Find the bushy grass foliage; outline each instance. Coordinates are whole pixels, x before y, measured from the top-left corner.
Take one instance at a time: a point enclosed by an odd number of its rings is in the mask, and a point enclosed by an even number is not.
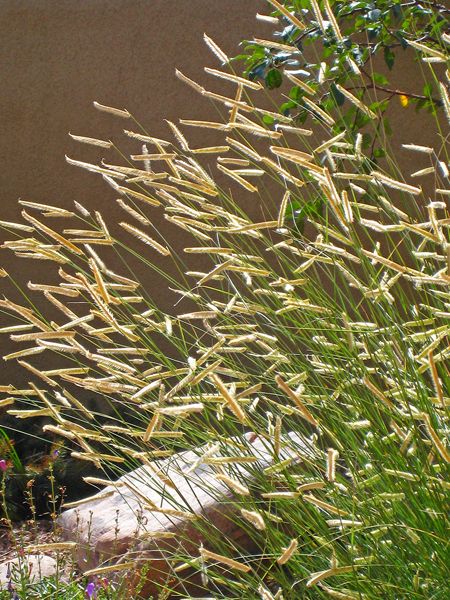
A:
[[[295,110],[283,115],[271,108],[272,97],[256,78],[253,82],[235,74],[225,53],[208,36],[204,40],[222,65],[208,71],[223,83],[223,94],[213,93],[180,72],[180,79],[219,107],[217,122],[184,120],[168,124],[168,140],[154,138],[127,111],[96,103],[96,108],[125,121],[125,135],[137,145],[129,158],[111,141],[74,136],[79,142],[103,147],[108,156],[98,165],[68,157],[70,163],[99,175],[115,190],[123,215],[118,236],[104,215],[76,203],[74,211],[22,200],[22,222],[7,225],[13,235],[3,246],[25,259],[35,259],[58,272],[59,284],[29,282],[23,304],[4,299],[0,304],[16,321],[2,331],[24,346],[5,357],[24,366],[24,389],[8,388],[2,404],[16,419],[48,417],[44,431],[74,444],[73,457],[119,473],[180,450],[208,446],[198,461],[217,465],[217,476],[233,490],[234,519],[253,548],[226,538],[213,522],[197,519],[205,541],[192,554],[181,548],[167,557],[173,577],[182,583],[184,562],[202,575],[196,592],[208,598],[255,598],[444,599],[448,593],[448,384],[450,275],[448,150],[446,143],[450,104],[448,94],[448,35],[438,44],[419,39],[410,49],[438,98],[435,145],[424,147],[418,138],[399,151],[415,157],[415,173],[402,173],[379,118],[376,90],[364,87],[366,79],[352,64],[351,80],[365,92],[336,85],[344,100],[323,106],[322,100],[336,84],[330,72],[313,73],[314,87],[300,73],[287,75],[303,91],[302,110],[308,111],[308,126],[295,120]],[[273,466],[261,471],[249,464],[251,477],[242,480],[237,464],[251,454],[247,431],[256,432],[273,450]],[[165,277],[175,301],[170,312],[154,304],[151,275]],[[300,433],[311,454],[289,441],[299,460],[278,459],[287,432]],[[80,388],[101,396],[106,410],[94,410],[77,399]],[[363,140],[367,132],[386,150],[387,159],[377,164]],[[341,116],[341,106],[364,118],[364,130],[354,131]],[[201,127],[206,141],[204,147],[191,147],[188,130]],[[232,457],[217,461],[227,440],[240,436]],[[189,241],[181,253],[172,249],[173,229]],[[137,263],[148,267],[149,277],[137,282],[132,271]],[[48,369],[34,367],[35,356],[46,355]],[[32,300],[38,293],[48,301],[47,313]],[[163,216],[164,228],[153,223],[158,210]],[[338,23],[330,22],[336,37],[340,34]],[[188,597],[184,589],[171,597]]]

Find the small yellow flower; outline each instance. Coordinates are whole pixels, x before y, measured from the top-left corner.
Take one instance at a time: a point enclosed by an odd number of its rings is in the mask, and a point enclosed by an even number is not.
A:
[[[407,107],[409,103],[409,100],[407,96],[402,94],[402,95],[399,96],[400,104],[401,102],[402,107]]]

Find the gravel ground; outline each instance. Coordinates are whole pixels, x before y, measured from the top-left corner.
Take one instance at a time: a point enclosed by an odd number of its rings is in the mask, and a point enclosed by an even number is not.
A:
[[[12,525],[12,528],[2,524],[0,530],[0,563],[5,562],[13,558],[17,557],[19,548],[23,548],[32,544],[42,544],[49,543],[54,540],[53,527],[51,521],[44,520],[36,522],[28,521]]]

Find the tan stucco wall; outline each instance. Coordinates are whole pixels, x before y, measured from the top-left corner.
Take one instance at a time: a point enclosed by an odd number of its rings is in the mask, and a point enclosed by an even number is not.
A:
[[[270,26],[255,22],[255,12],[266,10],[266,3],[261,0],[2,0],[0,7],[0,192],[1,196],[0,219],[13,220],[18,216],[17,198],[70,207],[75,199],[91,208],[98,208],[113,222],[124,216],[114,202],[115,194],[99,177],[67,165],[64,154],[94,162],[102,157],[103,151],[77,144],[68,137],[68,132],[94,137],[118,139],[126,123],[92,109],[92,100],[127,109],[156,136],[166,137],[168,132],[163,119],[193,118],[216,119],[215,109],[174,77],[175,66],[197,80],[206,81],[202,66],[217,64],[203,43],[202,36],[205,31],[232,55],[237,53],[239,41],[258,32],[260,38],[270,34]],[[426,144],[432,131],[427,120],[414,124],[414,109],[405,111],[396,102],[392,117],[401,125],[396,143],[413,140]],[[35,261],[20,261],[18,275],[21,282],[38,279],[36,271],[44,272],[48,264]],[[414,80],[411,70],[403,68],[401,61],[396,69],[396,85],[419,91],[421,86]],[[157,302],[165,302],[165,289],[150,278],[148,283]],[[2,367],[1,384],[18,377],[14,366]],[[3,250],[0,264],[11,270],[18,266]],[[192,130],[193,145],[202,145],[203,132]],[[415,165],[405,160],[406,172],[414,171]],[[2,281],[2,293],[9,287]],[[7,340],[1,339],[4,351]]]
[[[238,54],[238,41],[253,34],[257,9],[265,8],[262,0],[2,0],[0,7],[0,198],[0,220],[14,220],[19,216],[18,198],[73,208],[73,200],[78,200],[88,207],[100,209],[111,223],[125,216],[114,201],[116,195],[99,177],[67,165],[64,154],[84,160],[98,161],[104,154],[103,150],[77,144],[68,137],[68,131],[77,134],[126,142],[121,132],[124,127],[134,129],[131,123],[98,112],[92,106],[93,100],[114,106],[127,108],[154,136],[167,137],[168,129],[163,119],[176,120],[180,117],[215,119],[217,115],[212,106],[174,77],[175,66],[195,79],[206,81],[203,65],[217,66],[217,62],[207,49],[202,38],[205,31],[231,55]],[[21,282],[38,279],[48,268],[47,262],[13,260],[8,252],[2,250],[0,264],[13,272]],[[1,384],[16,378],[17,371],[12,362],[2,366]],[[165,289],[150,282],[156,300],[164,302]],[[201,132],[192,131],[195,144],[202,145]],[[2,280],[2,294],[12,289]],[[6,351],[7,339],[2,335],[2,350]],[[12,239],[4,232],[0,232],[0,239]],[[260,31],[269,31],[268,27],[260,26]]]

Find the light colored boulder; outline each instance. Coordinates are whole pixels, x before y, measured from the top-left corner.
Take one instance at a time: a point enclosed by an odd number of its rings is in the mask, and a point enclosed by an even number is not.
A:
[[[10,581],[14,584],[20,581],[23,576],[30,584],[36,583],[45,578],[57,575],[57,563],[55,559],[46,555],[25,555],[24,557],[12,559],[0,565],[0,589],[5,589]]]
[[[148,577],[155,583],[168,579],[170,568],[165,558],[175,552],[194,553],[203,539],[200,524],[208,524],[208,540],[218,535],[239,541],[243,546],[248,545],[234,519],[234,492],[215,475],[222,472],[250,487],[258,475],[274,461],[274,448],[270,441],[249,433],[242,438],[233,438],[214,447],[205,446],[142,466],[78,505],[63,512],[59,520],[65,538],[78,542],[77,562],[82,571],[105,565],[135,560],[137,564],[147,563]],[[290,458],[296,461],[307,455],[311,457],[313,453],[312,446],[295,432],[284,435],[278,460]],[[228,464],[226,457],[236,457]]]

